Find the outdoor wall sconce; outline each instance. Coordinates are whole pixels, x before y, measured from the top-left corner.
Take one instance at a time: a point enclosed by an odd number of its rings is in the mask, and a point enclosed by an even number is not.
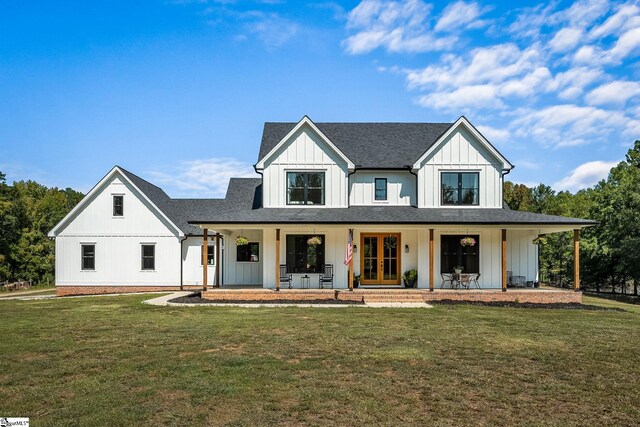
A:
[[[356,253],[357,253],[357,245],[354,244],[353,247],[353,252]]]
[[[405,248],[403,249],[405,249],[405,253],[409,253],[409,245],[405,244]]]

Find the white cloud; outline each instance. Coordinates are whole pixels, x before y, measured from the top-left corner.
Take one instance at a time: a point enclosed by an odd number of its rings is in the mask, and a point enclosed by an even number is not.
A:
[[[554,52],[565,52],[575,47],[580,41],[584,31],[580,28],[567,27],[569,28],[564,28],[557,32],[553,38],[549,43],[549,45]]]
[[[458,1],[448,5],[443,11],[434,28],[435,31],[446,31],[450,32],[462,28],[478,28],[484,25],[486,23],[478,18],[482,15],[482,11],[478,3],[474,2]]]
[[[629,81],[615,81],[601,85],[590,92],[585,97],[588,104],[592,105],[615,104],[624,104],[627,100],[636,96],[640,95],[640,83]]]
[[[636,4],[628,3],[623,5],[611,16],[602,24],[591,29],[589,34],[591,38],[599,38],[625,31],[640,26],[639,18],[640,16],[640,8]]]
[[[429,19],[432,6],[421,0],[400,0],[396,1],[364,0],[348,14],[347,28],[357,32],[342,42],[350,54],[363,54],[382,47],[392,52],[422,52],[440,50],[451,47],[457,39],[456,37],[435,37],[429,30],[430,26]]]
[[[586,144],[595,138],[601,137],[625,125],[627,119],[622,113],[615,111],[608,111],[593,107],[580,106],[572,104],[550,106],[536,111],[524,112],[510,124],[516,129],[516,135],[531,137],[544,145],[559,148]]]
[[[593,186],[602,179],[606,178],[611,168],[617,165],[618,162],[592,161],[583,164],[574,169],[570,174],[553,184],[553,188],[560,190],[564,190],[575,191]]]
[[[251,164],[231,158],[208,158],[210,159],[182,161],[177,167],[166,168],[161,171],[151,171],[147,174],[153,177],[152,181],[158,184],[173,197],[224,197],[230,177],[258,177]]]
[[[243,25],[246,32],[253,34],[265,45],[273,48],[282,46],[291,39],[298,33],[300,28],[298,24],[283,17],[276,13],[265,13],[256,11],[256,12],[245,14],[247,22]]]
[[[486,125],[478,125],[477,128],[484,136],[488,140],[492,143],[503,143],[507,142],[510,138],[511,134],[507,129],[500,129],[496,128]]]

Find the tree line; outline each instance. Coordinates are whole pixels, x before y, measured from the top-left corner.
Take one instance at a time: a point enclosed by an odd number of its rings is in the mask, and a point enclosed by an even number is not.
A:
[[[574,194],[567,191],[556,192],[549,186],[542,184],[532,188],[521,184],[505,183],[504,192],[505,201],[511,209],[539,213],[591,219],[600,222],[597,226],[584,229],[581,234],[581,287],[588,289],[619,292],[631,287],[637,295],[637,285],[640,280],[640,141],[635,141],[634,147],[627,152],[624,160],[610,170],[608,177],[592,187],[578,191]],[[571,232],[546,235],[537,240],[539,247],[541,280],[568,287],[573,283],[573,236]]]
[[[33,181],[18,181],[9,186],[6,182],[6,175],[0,172],[0,282],[9,281],[28,280],[34,283],[54,283],[54,241],[47,237],[47,233],[82,199],[83,194],[70,188],[63,190],[56,188],[50,188]]]
[[[635,287],[640,280],[640,141],[636,141],[634,147],[627,152],[626,158],[610,171],[608,177],[592,187],[573,193],[566,191],[556,192],[550,186],[542,184],[534,187],[505,182],[504,199],[511,209],[545,214],[594,219],[599,222],[598,226],[586,228],[581,234],[581,278],[583,287],[601,290],[620,290],[631,282]],[[82,199],[83,194],[70,188],[63,189],[50,188],[32,181],[21,181],[8,185],[4,174],[0,171],[0,281],[29,280],[36,283],[54,283],[54,243],[46,234]],[[573,236],[571,232],[549,234],[538,239],[540,259],[540,280],[568,287],[573,283]]]

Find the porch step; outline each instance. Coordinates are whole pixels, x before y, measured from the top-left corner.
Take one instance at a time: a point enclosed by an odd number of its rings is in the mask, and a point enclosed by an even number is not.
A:
[[[398,295],[390,294],[384,294],[378,295],[374,294],[372,295],[364,295],[363,299],[365,303],[372,302],[413,302],[411,303],[420,302],[424,302],[426,298],[422,295],[415,295],[407,294],[409,295],[396,294]]]

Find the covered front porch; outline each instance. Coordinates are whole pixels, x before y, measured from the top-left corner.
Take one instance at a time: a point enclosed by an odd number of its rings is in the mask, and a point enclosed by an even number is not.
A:
[[[347,290],[358,294],[364,291],[371,291],[370,295],[396,295],[397,291],[410,292],[402,275],[414,269],[417,275],[413,291],[421,295],[426,291],[455,298],[462,293],[469,296],[488,291],[528,295],[528,292],[545,292],[541,290],[513,288],[509,285],[531,286],[538,281],[538,249],[534,241],[540,235],[574,229],[574,248],[576,263],[574,290],[579,290],[579,251],[580,229],[564,226],[520,225],[447,225],[333,224],[288,224],[263,226],[230,224],[202,224],[206,241],[216,240],[225,244],[215,244],[218,262],[213,279],[207,276],[207,268],[202,270],[204,290],[228,286],[260,288],[271,291],[326,290],[328,296],[335,290]],[[465,276],[474,276],[473,285],[466,289],[459,284]],[[458,289],[452,289],[451,275],[457,280]],[[203,245],[203,259],[207,257],[207,245]]]

